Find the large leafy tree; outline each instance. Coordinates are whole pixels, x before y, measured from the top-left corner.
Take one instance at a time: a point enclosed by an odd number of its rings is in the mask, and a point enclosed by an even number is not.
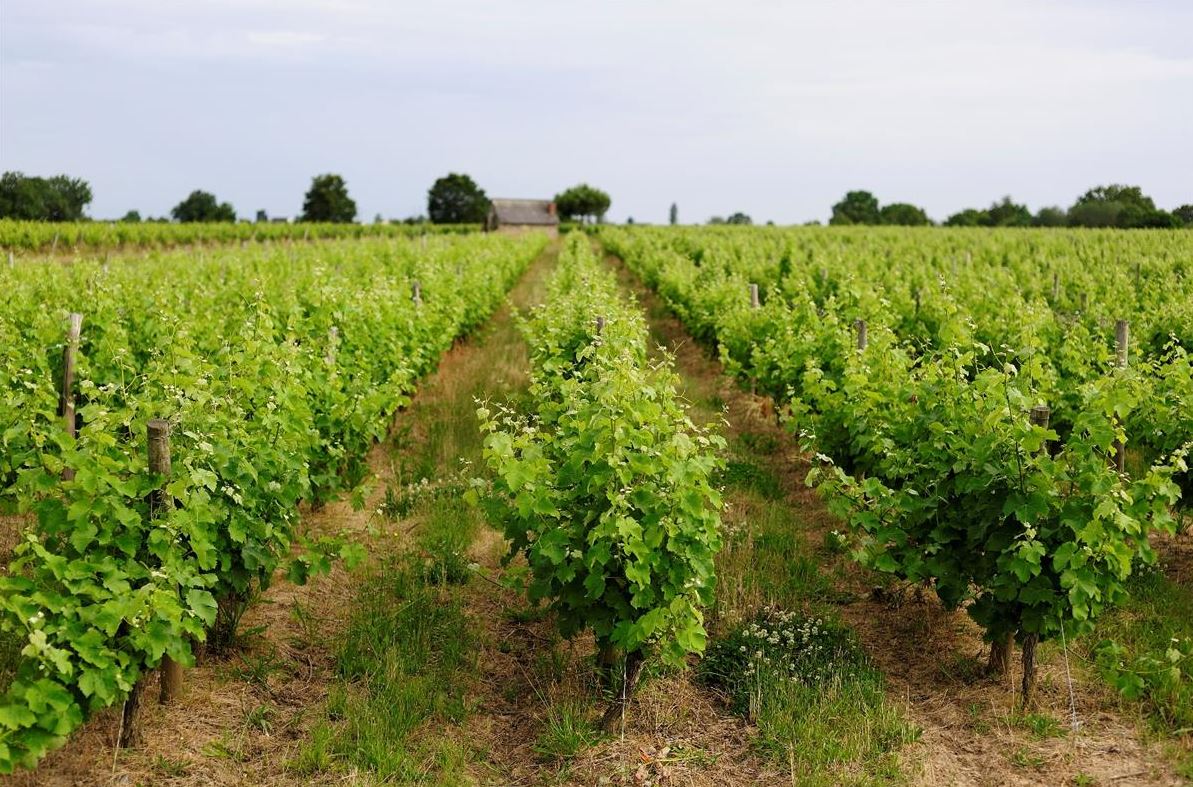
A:
[[[60,175],[49,178],[29,177],[19,172],[5,172],[0,178],[0,218],[7,218],[42,221],[76,221],[84,219],[84,208],[93,200],[90,185],[81,179]]]
[[[1068,216],[1065,210],[1057,206],[1041,207],[1033,219],[1033,226],[1042,227],[1059,227],[1068,225]]]
[[[583,182],[556,195],[555,200],[557,210],[560,216],[564,218],[589,222],[601,222],[611,205],[611,197],[605,192]]]
[[[882,207],[880,213],[880,220],[883,225],[924,226],[933,224],[922,208],[906,203],[892,203]]]
[[[343,176],[328,173],[314,177],[304,199],[301,221],[339,223],[349,223],[355,220],[357,211],[356,203],[350,198]]]
[[[1010,196],[1006,196],[1001,200],[994,203],[986,212],[985,226],[1000,227],[1026,227],[1032,225],[1033,217],[1026,205],[1014,203]]]
[[[236,214],[232,204],[225,202],[220,204],[213,194],[200,190],[195,190],[190,195],[171,210],[171,215],[176,221],[184,223],[201,222],[235,222]]]
[[[983,226],[988,219],[986,211],[971,208],[963,210],[951,215],[945,220],[944,225],[952,227],[972,227]]]
[[[436,224],[455,223],[480,223],[484,221],[489,208],[490,201],[486,194],[468,174],[451,173],[436,180],[428,192],[428,215],[431,221]]]
[[[1186,227],[1193,227],[1193,204],[1187,204],[1176,208],[1173,212],[1174,217]]]
[[[1172,214],[1157,209],[1153,200],[1142,192],[1141,187],[1116,184],[1092,188],[1080,196],[1069,211],[1070,223],[1076,226],[1136,228],[1153,227],[1180,227],[1180,220]]]
[[[848,192],[842,200],[834,205],[832,209],[832,216],[829,223],[833,225],[849,225],[853,224],[870,225],[880,224],[880,211],[878,199],[868,191],[857,190]]]

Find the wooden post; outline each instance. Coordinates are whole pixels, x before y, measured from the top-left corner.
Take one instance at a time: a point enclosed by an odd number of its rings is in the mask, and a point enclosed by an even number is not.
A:
[[[751,308],[760,308],[759,291],[757,283],[750,283],[749,288]]]
[[[863,351],[867,348],[868,344],[867,324],[865,320],[861,319],[856,319],[854,325],[857,338],[857,349]]]
[[[304,226],[303,240],[304,242],[308,240],[309,238],[309,226],[305,227]]]
[[[52,242],[51,253],[55,253],[58,244],[59,238],[59,233],[56,231],[53,237]]]
[[[328,347],[325,360],[328,365],[334,365],[336,358],[336,354],[338,343],[338,326],[331,326],[328,330]]]
[[[1116,339],[1116,363],[1118,367],[1125,368],[1128,364],[1129,334],[1129,322],[1126,320],[1118,320],[1115,327]]]
[[[1088,295],[1085,291],[1080,294],[1080,306],[1082,311],[1084,312],[1087,310],[1088,302]]]
[[[1060,286],[1059,277],[1059,273],[1054,271],[1052,283],[1052,301],[1055,303],[1059,298]]]
[[[72,312],[69,316],[69,322],[63,354],[63,368],[62,385],[60,393],[60,411],[68,434],[73,438],[77,436],[76,423],[75,401],[73,389],[75,358],[80,340],[82,320],[82,314]],[[63,480],[70,480],[74,478],[74,470],[70,468],[63,468]]]
[[[595,327],[596,335],[601,335],[606,323],[606,318],[602,315],[600,315],[595,318]]]
[[[163,419],[154,419],[147,422],[149,471],[153,474],[161,476],[162,482],[159,488],[150,493],[150,517],[158,516],[169,503],[169,498],[165,490],[171,474],[171,459],[169,438],[170,432],[169,422]],[[160,681],[159,704],[169,704],[179,695],[182,684],[182,665],[168,656],[163,656],[160,666]],[[136,721],[134,717],[133,722],[135,727]]]
[[[1118,320],[1115,327],[1116,337],[1116,363],[1119,368],[1126,369],[1129,359],[1129,322],[1125,320]],[[1115,468],[1120,474],[1125,472],[1125,442],[1117,439],[1114,444],[1115,456]]]
[[[1030,412],[1030,424],[1047,428],[1050,421],[1050,408],[1045,405],[1035,405]]]
[[[422,304],[421,291],[421,283],[417,280],[412,281],[412,299],[416,306],[420,306]]]
[[[15,268],[14,254],[12,250],[8,250],[8,264],[11,269]]]

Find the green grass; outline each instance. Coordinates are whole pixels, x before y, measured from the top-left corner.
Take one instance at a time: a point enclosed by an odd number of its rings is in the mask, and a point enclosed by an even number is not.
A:
[[[713,642],[700,666],[700,679],[725,691],[734,709],[751,719],[760,730],[755,745],[762,752],[788,768],[793,783],[810,785],[849,784],[889,784],[903,782],[897,755],[899,748],[917,739],[919,732],[905,721],[899,708],[887,699],[881,674],[871,666],[850,629],[838,623],[773,609],[764,612]]]
[[[1151,730],[1162,737],[1171,737],[1179,773],[1186,778],[1193,778],[1193,613],[1193,587],[1177,583],[1157,570],[1146,570],[1131,580],[1129,599],[1120,607],[1099,620],[1095,632],[1088,640],[1096,669],[1129,700],[1137,700]]]
[[[546,759],[559,761],[572,758],[600,740],[602,735],[595,722],[592,712],[586,704],[577,700],[561,700],[548,706],[546,716],[543,722],[543,730],[532,746],[535,752]]]
[[[347,630],[340,637],[335,662],[342,682],[329,696],[324,716],[289,767],[306,775],[334,769],[363,771],[373,774],[378,782],[412,783],[417,782],[451,783],[459,777],[468,759],[467,749],[442,731],[462,723],[469,713],[468,677],[475,667],[475,647],[470,624],[457,601],[435,584],[426,582],[419,566],[407,559],[393,558],[380,565],[361,585]]]

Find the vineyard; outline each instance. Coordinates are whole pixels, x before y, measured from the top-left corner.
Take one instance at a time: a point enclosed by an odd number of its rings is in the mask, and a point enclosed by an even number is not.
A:
[[[125,248],[166,248],[183,245],[252,242],[385,237],[400,238],[426,234],[465,233],[476,229],[469,225],[429,225],[329,223],[171,223],[161,222],[133,223],[94,221],[80,222],[46,222],[0,219],[0,249],[11,253],[35,251],[59,252],[66,251],[87,252]]]
[[[1193,498],[1193,240],[1181,231],[600,227],[558,241],[383,225],[63,225],[2,223],[0,247],[75,255],[23,255],[0,271],[0,526],[12,562],[0,580],[0,769],[64,783],[104,769],[141,783],[247,780],[252,783],[636,784],[1173,783],[1193,776],[1193,635],[1188,500]],[[209,685],[246,697],[242,720],[228,722],[189,685]]]
[[[94,712],[128,697],[143,674],[167,659],[189,666],[197,643],[225,635],[254,589],[267,585],[297,539],[295,509],[300,500],[316,504],[363,481],[363,453],[385,433],[394,412],[407,401],[415,382],[453,342],[483,321],[541,245],[541,240],[511,241],[473,236],[459,241],[372,241],[327,247],[199,256],[181,253],[112,268],[96,263],[0,270],[0,283],[14,306],[0,316],[3,444],[0,504],[34,515],[37,522],[14,549],[15,559],[2,585],[4,611],[27,642],[1,706],[0,771],[33,764]],[[356,544],[315,542],[288,567],[297,581],[335,556],[359,560]],[[146,462],[154,429],[169,435],[170,480]],[[68,314],[85,305],[87,312],[68,327]]]

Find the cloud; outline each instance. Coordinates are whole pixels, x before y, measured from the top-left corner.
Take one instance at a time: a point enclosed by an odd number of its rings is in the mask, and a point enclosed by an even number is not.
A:
[[[1193,6],[1176,2],[1119,3],[1095,0],[1001,0],[989,3],[846,1],[834,3],[686,0],[565,4],[533,0],[440,0],[434,3],[310,0],[62,0],[54,4],[5,4],[0,41],[0,164],[35,171],[74,171],[93,180],[96,215],[118,215],[132,206],[159,215],[201,181],[249,215],[258,207],[293,214],[312,173],[343,170],[365,216],[420,213],[427,185],[446,170],[470,170],[492,193],[545,195],[584,178],[613,190],[615,215],[661,220],[673,199],[688,219],[737,210],[786,221],[822,216],[846,188],[870,187],[883,198],[916,201],[939,215],[1009,193],[1033,203],[1066,203],[1094,182],[1137,181],[1165,205],[1187,202],[1193,167],[1186,140],[1192,136],[1193,55],[1185,32],[1193,27]]]

